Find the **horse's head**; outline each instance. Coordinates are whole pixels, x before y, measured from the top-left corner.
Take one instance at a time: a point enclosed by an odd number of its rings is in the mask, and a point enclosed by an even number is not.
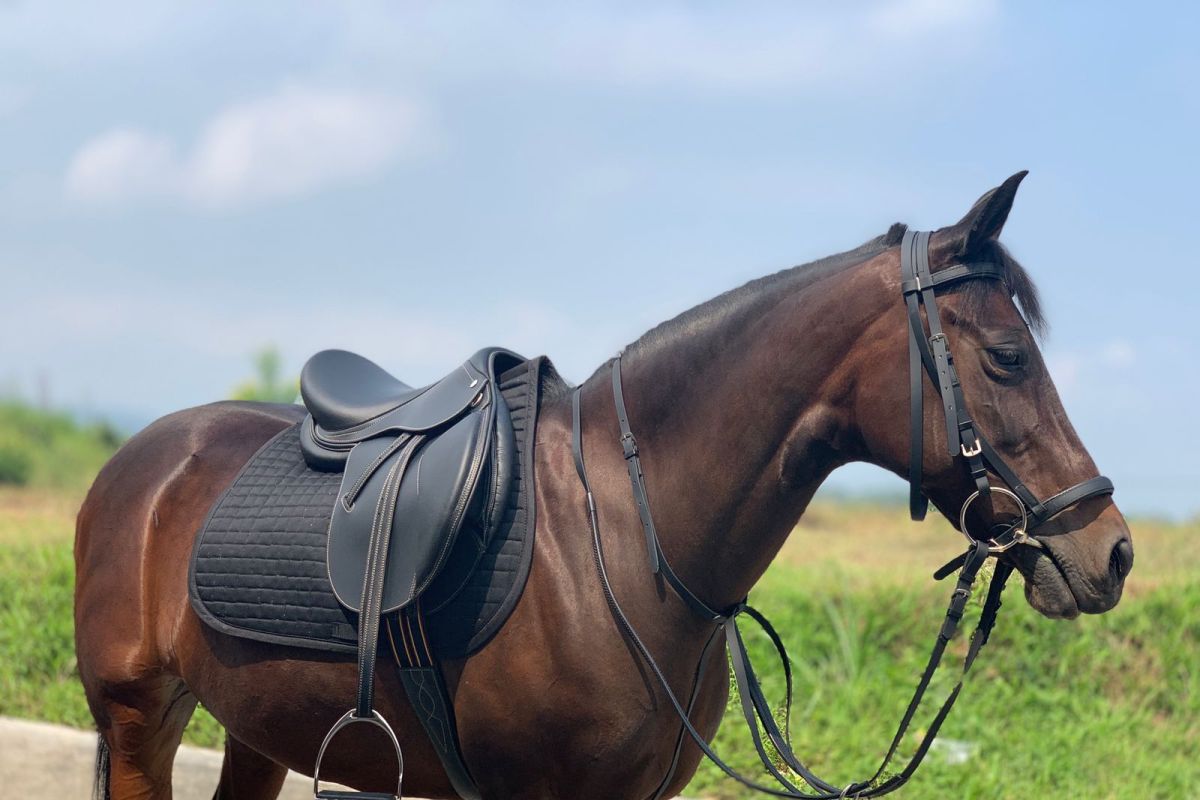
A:
[[[1044,327],[1036,289],[1023,268],[1013,260],[997,241],[1024,172],[984,195],[960,222],[932,233],[927,247],[931,276],[959,265],[984,263],[999,267],[1002,279],[969,279],[937,288],[936,307],[960,381],[969,418],[1011,474],[1003,477],[990,462],[988,480],[994,487],[1013,488],[1013,475],[1033,497],[1044,499],[1096,476],[1097,468],[1069,422],[1038,346],[1036,334]],[[1003,554],[1025,577],[1027,599],[1034,608],[1052,618],[1107,611],[1117,603],[1134,558],[1128,525],[1108,494],[1097,494],[1067,508],[1036,527],[1037,546],[1017,545]],[[872,326],[879,349],[868,395],[883,399],[872,413],[860,415],[862,435],[880,462],[903,475],[909,475],[910,439],[906,417],[901,412],[908,404],[909,312],[901,298],[899,254],[895,248],[879,258],[880,273],[895,298],[895,310]],[[962,452],[950,457],[942,396],[928,375],[923,373],[924,411],[921,489],[946,516],[959,526],[960,510],[977,486]],[[973,536],[984,538],[1021,509],[1008,495],[994,491],[982,501],[970,504],[965,523]],[[927,309],[920,307],[921,320],[928,320]]]

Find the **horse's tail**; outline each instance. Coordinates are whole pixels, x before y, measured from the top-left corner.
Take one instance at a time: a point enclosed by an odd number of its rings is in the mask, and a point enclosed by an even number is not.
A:
[[[111,800],[109,779],[110,775],[110,749],[104,737],[101,733],[98,737],[93,790],[93,800]]]

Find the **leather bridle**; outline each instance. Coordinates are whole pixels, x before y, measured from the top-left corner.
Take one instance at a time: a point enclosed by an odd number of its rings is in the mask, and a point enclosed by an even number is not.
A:
[[[663,579],[693,612],[717,625],[705,646],[685,709],[617,600],[607,574],[594,498],[583,460],[580,386],[572,392],[572,449],[577,472],[583,486],[593,542],[593,557],[605,599],[624,636],[656,677],[682,724],[670,770],[652,797],[660,798],[669,786],[685,732],[708,758],[728,775],[748,787],[778,797],[817,800],[877,797],[897,790],[913,776],[958,697],[965,678],[994,626],[1004,586],[1014,567],[1006,560],[998,561],[957,682],[937,712],[905,766],[895,773],[884,774],[902,741],[964,612],[979,570],[986,561],[1018,545],[1043,546],[1030,532],[1079,502],[1113,492],[1111,480],[1097,475],[1040,502],[992,447],[967,414],[965,400],[935,302],[935,289],[969,279],[1006,280],[1002,266],[988,262],[960,263],[931,274],[929,266],[929,233],[908,231],[901,243],[901,287],[909,318],[910,392],[910,510],[914,520],[924,519],[928,504],[921,488],[923,452],[923,373],[929,376],[938,390],[945,416],[950,456],[963,458],[976,487],[960,507],[959,526],[969,545],[966,552],[937,571],[938,580],[959,569],[959,576],[924,671],[881,764],[870,778],[839,787],[815,775],[793,754],[789,733],[793,683],[789,659],[781,639],[767,619],[744,600],[727,609],[716,610],[690,590],[670,565],[660,544],[651,512],[638,449],[624,399],[619,355],[612,361],[611,382],[623,451],[653,573]],[[718,632],[723,630],[744,714],[759,758],[780,787],[766,786],[743,776],[721,759],[690,721],[690,713],[699,692],[708,651]],[[765,630],[780,658],[786,681],[786,712],[784,726],[779,725],[755,675],[737,622],[745,614]],[[1020,519],[994,524],[985,539],[974,538],[965,527],[970,504],[995,492],[1011,497],[1020,508]],[[763,733],[783,763],[816,792],[803,791],[775,763],[764,744]],[[992,486],[989,474],[994,473],[1006,486]],[[929,328],[927,337],[920,309],[924,306]]]
[[[1082,501],[1114,492],[1109,478],[1099,475],[1072,486],[1041,502],[991,445],[968,415],[964,395],[935,302],[936,289],[969,280],[984,279],[1005,282],[1005,269],[991,262],[960,263],[931,274],[929,262],[929,232],[906,231],[901,242],[901,289],[906,305],[909,327],[910,414],[910,515],[915,521],[925,518],[928,502],[922,490],[924,412],[923,407],[924,385],[922,373],[927,374],[938,391],[944,414],[949,455],[963,459],[976,488],[962,504],[958,519],[960,530],[970,541],[974,539],[967,530],[967,511],[973,502],[996,491],[1007,496],[1019,506],[1021,522],[995,526],[986,539],[991,554],[1000,554],[1019,544],[1042,547],[1040,541],[1031,535],[1032,531]],[[991,485],[989,474],[994,473],[1008,488]],[[923,305],[928,323],[928,335],[920,312]]]

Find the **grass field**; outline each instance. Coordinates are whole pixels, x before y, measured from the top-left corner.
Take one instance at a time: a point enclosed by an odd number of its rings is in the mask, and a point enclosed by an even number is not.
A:
[[[995,634],[931,756],[903,796],[978,798],[1184,798],[1200,796],[1200,522],[1177,524],[1144,520],[1133,524],[1138,559],[1121,606],[1108,615],[1054,623],[1035,614],[1023,600],[1019,578],[1013,581]],[[751,599],[772,618],[790,646],[798,681],[792,732],[797,752],[828,779],[847,782],[872,771],[907,701],[940,621],[949,587],[931,581],[930,571],[957,552],[960,540],[943,521],[912,525],[900,507],[815,504]],[[0,490],[0,714],[50,720],[88,728],[91,723],[74,671],[71,620],[73,514],[80,496],[71,490]],[[737,710],[731,706],[715,745],[737,765],[753,770],[753,752]],[[744,797],[715,768],[705,765],[688,791],[691,796]],[[763,636],[748,634],[770,698],[782,698],[782,681]],[[222,736],[216,721],[199,711],[185,738],[195,744],[218,745]],[[945,669],[933,694],[953,683],[952,669]],[[928,714],[915,722],[910,748],[928,720]]]

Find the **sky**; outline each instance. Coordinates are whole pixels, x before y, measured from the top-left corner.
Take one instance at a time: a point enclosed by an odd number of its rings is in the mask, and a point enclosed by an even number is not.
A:
[[[1195,4],[1084,4],[882,0],[860,3],[169,3],[58,4],[0,1],[0,393],[36,398],[135,430],[161,414],[223,397],[252,372],[252,354],[273,343],[293,374],[314,351],[331,346],[359,350],[415,385],[431,379],[485,343],[549,356],[576,381],[656,323],[754,277],[855,246],[899,220],[927,230],[956,221],[979,195],[1019,169],[1029,169],[1002,239],[1036,278],[1052,325],[1043,349],[1072,420],[1127,512],[1183,517],[1200,511],[1197,425],[1200,286],[1193,245],[1200,169],[1195,143],[1200,132],[1200,12]],[[829,486],[846,493],[903,492],[901,480],[870,467],[835,472]]]

